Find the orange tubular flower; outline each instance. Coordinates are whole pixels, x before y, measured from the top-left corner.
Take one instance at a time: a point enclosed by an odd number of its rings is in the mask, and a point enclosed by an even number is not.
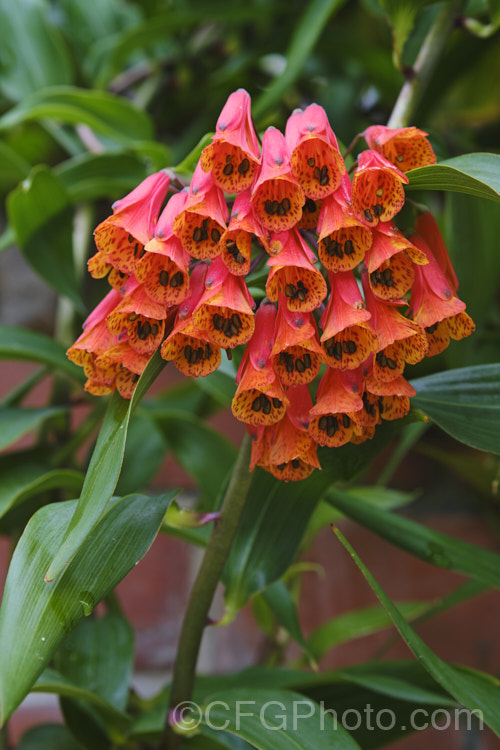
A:
[[[350,208],[351,184],[347,174],[342,178],[342,184],[335,194],[328,197],[323,201],[317,224],[319,258],[322,264],[327,270],[335,272],[350,271],[362,262],[372,243],[372,232],[352,215]]]
[[[118,272],[109,279],[118,289],[124,278],[134,272],[136,262],[144,253],[144,245],[153,237],[157,218],[162,204],[168,191],[170,183],[168,176],[162,171],[148,177],[128,195],[113,204],[113,215],[109,217],[97,227],[94,233],[98,253],[89,260],[89,271],[94,278],[103,278],[112,267]]]
[[[398,310],[395,304],[381,301],[374,295],[369,286],[366,271],[363,275],[363,284],[367,308],[371,312],[373,326],[377,333],[377,353],[373,362],[373,375],[377,380],[387,382],[393,380],[402,374],[406,362],[411,364],[415,364],[423,359],[427,352],[428,346],[425,334],[422,327],[404,317]]]
[[[299,229],[311,230],[316,231],[323,201],[306,198],[303,208],[302,216],[296,226]]]
[[[277,128],[271,127],[264,132],[262,144],[262,164],[261,169],[252,187],[252,202],[255,214],[262,226],[272,232],[282,232],[290,229],[295,226],[302,216],[302,208],[305,202],[305,194],[291,171],[289,151],[283,134]]]
[[[246,190],[236,197],[232,210],[229,224],[220,241],[222,248],[222,258],[229,271],[234,275],[244,276],[249,273],[251,260],[252,240],[252,234],[262,237],[264,232],[254,217],[250,191]]]
[[[429,262],[427,266],[422,266],[417,272],[410,302],[410,314],[415,322],[425,328],[429,347],[427,356],[433,356],[443,351],[449,344],[450,339],[459,340],[468,336],[475,330],[475,324],[465,310],[465,304],[456,295],[458,283],[437,224],[430,214],[422,214],[423,218],[417,219],[416,228],[423,236],[416,235],[411,239],[426,255]],[[429,245],[437,251],[438,262]]]
[[[205,289],[194,311],[193,324],[200,330],[204,331],[207,339],[215,345],[222,348],[232,348],[245,343],[251,338],[255,327],[255,320],[253,310],[255,304],[241,276],[235,276],[231,274],[221,258],[217,258],[210,266],[206,276]]]
[[[145,245],[145,254],[137,263],[135,269],[135,275],[138,281],[143,284],[148,296],[154,301],[168,307],[181,303],[187,296],[189,292],[189,256],[182,246],[181,241],[173,234],[173,224],[176,216],[183,208],[187,199],[187,193],[180,193],[172,195],[158,221],[154,238]]]
[[[282,384],[286,386],[296,386],[309,383],[315,378],[319,371],[323,359],[316,326],[312,313],[292,312],[287,309],[285,298],[281,294],[279,302],[279,307],[275,330],[275,340],[272,352],[271,362]]]
[[[128,399],[132,397],[136,385],[150,358],[148,354],[140,354],[126,341],[116,345],[98,357],[96,361],[96,365],[106,370],[119,367],[116,376],[116,388],[122,397]]]
[[[84,389],[95,395],[104,395],[113,391],[115,386],[116,375],[119,368],[119,364],[107,367],[97,365],[96,361],[99,356],[114,346],[116,339],[109,331],[106,322],[106,318],[117,306],[122,298],[121,294],[116,290],[112,289],[86,319],[83,325],[83,332],[77,340],[67,351],[68,358],[77,365],[83,367],[85,375],[88,379]]]
[[[341,369],[354,369],[364,362],[371,352],[376,350],[377,340],[370,323],[371,314],[365,308],[363,299],[356,280],[352,271],[334,274],[329,273],[329,279],[331,290],[330,299],[320,321],[323,332],[321,338],[325,360],[331,367]]]
[[[330,447],[338,447],[350,441],[354,431],[354,423],[349,414],[361,410],[364,402],[359,394],[359,387],[357,381],[348,374],[332,368],[328,368],[319,385],[316,398],[316,404],[310,411],[311,420],[309,427],[310,434],[318,444]]]
[[[362,152],[358,158],[358,165],[353,177],[352,190],[352,209],[371,226],[375,227],[379,222],[385,222],[390,220],[400,211],[403,206],[405,198],[403,183],[409,183],[407,176],[376,151],[368,150]]]
[[[228,193],[238,193],[250,187],[253,181],[257,167],[260,161],[260,148],[251,117],[250,106],[251,102],[249,94],[243,89],[239,89],[231,94],[222,110],[216,125],[216,132],[212,138],[213,142],[203,150],[201,157],[201,166],[204,172],[211,172],[214,181],[217,186]]]
[[[274,425],[262,428],[252,446],[252,460],[278,478],[287,481],[299,481],[310,475],[315,468],[321,468],[316,453],[316,444],[308,432],[309,418],[308,414],[312,406],[312,402],[308,387],[303,385],[291,388],[287,392],[290,402],[286,414],[282,420]]]
[[[236,378],[238,387],[232,402],[232,412],[237,419],[247,424],[257,427],[273,424],[283,418],[288,402],[285,396],[283,388],[272,367],[269,360],[273,344],[276,313],[274,305],[264,301],[258,309],[255,315],[255,332],[245,349]]]
[[[395,129],[388,128],[384,126],[371,126],[363,133],[369,148],[376,151],[405,173],[415,168],[436,163],[436,156],[431,145],[427,139],[427,133],[414,127]]]
[[[269,245],[276,245],[282,248],[278,255],[268,258],[268,265],[270,270],[266,286],[266,293],[270,300],[277,302],[279,294],[284,294],[287,299],[287,305],[289,310],[297,312],[310,312],[318,307],[327,295],[327,288],[326,283],[320,271],[313,265],[316,261],[316,257],[311,249],[296,230],[274,235]]]
[[[188,196],[183,209],[175,218],[173,225],[173,230],[190,256],[196,259],[205,260],[212,259],[220,255],[221,251],[220,239],[225,230],[228,216],[228,210],[222,190],[216,185],[210,173],[206,174],[198,163],[192,178]]]
[[[168,361],[172,361],[177,369],[185,375],[193,377],[203,377],[213,372],[219,367],[221,359],[220,348],[213,345],[209,340],[205,331],[198,329],[194,323],[194,311],[200,300],[205,290],[205,280],[208,269],[206,264],[200,263],[195,266],[191,274],[190,283],[190,296],[179,305],[173,328],[161,346],[161,356]]]
[[[378,380],[373,374],[367,377],[365,384],[367,393],[378,397],[378,408],[379,414],[384,420],[389,421],[401,418],[407,414],[410,408],[410,397],[415,396],[417,391],[400,375],[388,383]]]
[[[415,274],[413,264],[424,265],[428,262],[424,253],[407,239],[403,235],[391,221],[387,223],[380,223],[373,233],[373,244],[366,256],[365,263],[368,271],[370,286],[375,295],[385,300],[396,300],[404,296],[412,286]]]
[[[316,104],[311,104],[305,111],[297,110],[290,116],[287,122],[285,134],[287,144],[291,154],[291,164],[292,172],[298,181],[307,197],[314,200],[323,198],[335,191],[340,186],[342,175],[347,171],[338,147],[337,140],[330,126],[326,113],[322,107]]]
[[[163,338],[165,327],[166,310],[164,306],[152,300],[145,291],[144,285],[140,285],[135,278],[131,277],[125,285],[125,295],[120,303],[116,308],[107,318],[108,329],[112,335],[117,336],[120,341],[127,340],[136,352],[149,355],[153,354],[159,347]]]

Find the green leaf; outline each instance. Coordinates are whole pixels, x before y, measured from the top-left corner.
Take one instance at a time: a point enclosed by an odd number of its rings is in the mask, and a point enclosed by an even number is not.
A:
[[[0,13],[2,20],[0,27],[0,47],[2,51],[2,74],[0,78],[0,89],[6,98],[17,102],[30,94],[50,85],[72,83],[72,68],[68,52],[57,29],[52,22],[49,8],[46,0],[19,0],[13,3],[8,0],[0,0]]]
[[[298,617],[297,608],[289,590],[282,580],[278,580],[269,586],[262,592],[262,596],[276,618],[278,622],[288,633],[305,651],[309,650],[306,645]]]
[[[81,488],[84,477],[80,472],[67,469],[52,469],[45,464],[31,460],[26,455],[26,451],[15,454],[0,457],[0,472],[2,479],[0,486],[0,519],[11,509],[25,500],[40,493],[51,489],[63,488],[77,493]]]
[[[0,450],[5,448],[14,443],[24,435],[40,428],[47,419],[64,414],[67,410],[62,407],[24,408],[12,408],[0,407]]]
[[[328,495],[328,501],[346,516],[366,527],[387,541],[434,565],[455,571],[469,576],[489,586],[500,587],[500,555],[465,542],[460,541],[405,518],[374,507],[337,489],[332,489]]]
[[[84,382],[85,378],[81,368],[70,362],[66,356],[65,348],[58,342],[46,335],[18,327],[0,326],[0,359],[38,362],[47,366],[61,371],[80,382]]]
[[[149,548],[157,533],[169,504],[176,492],[174,491],[158,497],[134,495],[121,499],[114,504],[88,535],[87,543],[81,546],[56,580],[49,583],[44,582],[43,574],[60,547],[76,505],[74,501],[53,504],[43,507],[31,519],[15,550],[8,573],[0,614],[0,641],[3,645],[3,655],[0,667],[0,722],[4,722],[24,698],[62,640],[82,617],[90,612],[126,575]]]
[[[72,236],[73,226],[73,215],[67,190],[57,176],[45,166],[38,166],[33,169],[28,178],[9,194],[7,201],[7,214],[9,222],[26,259],[39,275],[59,292],[65,295],[81,310],[83,309],[74,265]]]
[[[466,444],[482,450],[500,453],[500,431],[497,426],[500,416],[500,363],[455,369],[421,378],[411,381],[418,394],[412,399],[412,406],[420,410],[447,432],[455,438]]]
[[[64,726],[60,724],[46,724],[33,727],[26,732],[22,737],[18,745],[18,750],[56,750],[81,750],[80,746]]]
[[[303,13],[296,23],[295,30],[286,54],[287,64],[283,73],[273,80],[257,100],[253,108],[254,119],[259,119],[272,107],[283,98],[286,91],[303,71],[305,64],[321,34],[325,30],[328,20],[345,4],[345,0],[315,0],[306,5]]]
[[[500,155],[491,153],[471,153],[449,159],[436,164],[418,168],[408,172],[409,182],[408,189],[420,189],[443,190],[470,194],[496,201],[500,201]]]
[[[128,429],[122,468],[116,489],[116,494],[122,495],[137,491],[147,486],[159,470],[164,460],[167,449],[167,444],[160,429],[155,422],[149,415],[141,414],[134,414],[130,421]]]
[[[134,646],[134,634],[131,626],[125,618],[115,614],[108,613],[97,619],[82,619],[73,631],[61,645],[56,656],[56,662],[59,672],[68,680],[78,686],[99,695],[118,710],[124,711],[127,703],[129,685],[133,670]]]
[[[128,716],[114,706],[96,691],[76,684],[56,670],[48,668],[44,670],[34,685],[31,692],[53,694],[63,697],[84,702],[94,710],[97,715],[108,728],[111,734],[122,738],[131,721]]]
[[[211,725],[219,727],[242,738],[260,750],[329,750],[333,747],[337,750],[359,750],[359,746],[342,727],[339,722],[334,724],[331,716],[325,715],[320,706],[304,696],[290,691],[265,689],[236,689],[229,692],[216,693],[205,708],[204,715],[208,717]]]
[[[392,28],[394,53],[396,65],[400,67],[402,60],[402,54],[405,43],[413,29],[418,12],[422,6],[421,0],[379,0],[380,4],[384,9]]]
[[[479,716],[496,734],[500,736],[500,716],[498,712],[498,700],[500,681],[483,674],[463,669],[448,664],[439,658],[420,638],[414,631],[379,585],[339,530],[335,530],[336,535],[347,550],[353,559],[379,600],[390,616],[406,644],[438,683],[444,687],[459,702],[471,711],[480,712]]]
[[[125,401],[117,392],[111,398],[87,472],[81,495],[72,518],[61,542],[60,548],[56,551],[46,575],[46,580],[51,581],[61,572],[85,540],[94,525],[105,511],[116,486],[122,465],[129,422],[131,414],[151,384],[165,365],[158,352],[152,358],[146,367],[138,382],[131,401]]]
[[[169,449],[188,473],[195,478],[199,486],[202,497],[206,499],[209,508],[213,507],[236,457],[236,448],[222,434],[212,428],[199,418],[186,412],[168,408],[164,410],[155,410],[151,415],[162,432],[166,440]]]
[[[17,105],[0,117],[0,131],[9,129],[22,123],[45,118],[72,125],[86,125],[99,134],[120,142],[129,143],[133,141],[151,140],[153,135],[151,122],[147,114],[132,104],[128,99],[102,91],[81,89],[68,86],[55,86],[40,90],[26,97]]]
[[[62,162],[54,168],[54,172],[65,186],[72,202],[76,203],[96,200],[101,198],[116,199],[128,193],[148,175],[144,162],[137,157],[129,153],[104,153],[102,154],[84,154]]]
[[[26,177],[31,169],[31,165],[9,145],[3,141],[0,141],[0,190],[12,189],[15,185]]]
[[[307,646],[308,650],[316,660],[320,660],[327,652],[341,644],[351,640],[369,635],[391,627],[393,621],[381,606],[373,606],[342,614],[323,624],[307,639]],[[432,605],[427,602],[399,602],[397,606],[404,618],[408,620],[412,620],[426,612]]]

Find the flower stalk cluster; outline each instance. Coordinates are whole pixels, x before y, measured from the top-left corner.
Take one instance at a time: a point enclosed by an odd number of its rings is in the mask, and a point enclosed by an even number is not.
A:
[[[324,109],[315,104],[291,114],[284,134],[272,127],[265,130],[261,147],[251,119],[249,95],[243,89],[232,93],[221,113],[212,143],[203,150],[189,187],[175,192],[166,172],[155,173],[113,206],[113,214],[95,229],[97,252],[88,264],[92,277],[107,277],[112,290],[86,320],[83,333],[67,354],[86,370],[86,390],[99,396],[117,389],[123,397],[130,398],[140,375],[155,350],[187,377],[204,377],[220,366],[222,351],[244,346],[232,406],[233,415],[245,424],[252,440],[251,466],[259,465],[283,480],[300,480],[319,467],[316,446],[336,447],[371,439],[380,420],[394,420],[407,414],[414,391],[403,375],[406,366],[443,351],[451,340],[469,335],[475,327],[457,294],[458,282],[436,222],[429,212],[418,214],[410,231],[403,231],[394,221],[405,204],[406,171],[435,162],[435,155],[425,133],[413,127],[394,129],[372,125],[363,134],[368,148],[359,154],[351,179]],[[264,297],[257,306],[246,284],[256,253],[266,254],[268,270]]]

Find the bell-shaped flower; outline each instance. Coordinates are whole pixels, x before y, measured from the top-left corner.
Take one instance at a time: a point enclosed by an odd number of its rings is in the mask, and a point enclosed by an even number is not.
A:
[[[173,231],[173,224],[176,217],[182,210],[187,199],[187,194],[182,192],[173,195],[160,216],[156,228],[154,237],[145,245],[145,254],[137,263],[135,269],[135,275],[138,281],[143,284],[148,296],[153,300],[168,307],[179,304],[189,295],[189,265],[190,257]]]
[[[216,346],[208,339],[206,331],[198,329],[194,322],[194,311],[200,300],[205,290],[205,280],[209,266],[203,263],[198,263],[193,269],[190,279],[190,294],[178,307],[173,327],[161,346],[161,356],[168,361],[172,361],[177,369],[185,375],[193,377],[203,377],[213,372],[219,367],[221,360],[220,348]]]
[[[325,361],[333,368],[344,369],[354,369],[367,359],[370,353],[376,350],[377,340],[374,331],[370,322],[371,314],[365,307],[364,301],[357,282],[351,270],[340,273],[329,273],[329,281],[331,289],[330,299],[320,321],[320,325],[323,330],[321,338]]]
[[[216,258],[221,252],[220,239],[225,230],[228,216],[228,211],[223,192],[215,183],[210,173],[206,174],[198,163],[192,178],[188,195],[183,208],[174,219],[173,228],[174,232],[189,255],[195,259],[206,260]]]
[[[89,260],[89,272],[96,277],[103,277],[106,273],[106,267],[112,267],[126,275],[133,273],[137,261],[144,253],[144,246],[154,235],[157,218],[170,185],[169,177],[161,171],[148,177],[128,195],[113,204],[113,215],[98,225],[94,233],[98,254]]]
[[[364,407],[359,391],[358,381],[347,373],[329,367],[319,384],[316,396],[316,403],[310,411],[310,419],[309,432],[316,442],[321,445],[331,447],[338,447],[350,441],[354,430],[354,423],[349,414],[360,410]]]
[[[363,261],[372,244],[372,234],[371,229],[353,215],[350,206],[351,185],[348,175],[345,175],[340,188],[332,195],[323,200],[317,224],[319,260],[328,271],[339,272],[352,270]]]
[[[267,229],[272,232],[282,232],[293,228],[301,218],[305,197],[303,190],[292,173],[289,152],[284,136],[278,129],[271,127],[264,132],[262,144],[262,166],[252,187],[252,203],[256,218]]]
[[[323,359],[318,337],[318,332],[312,313],[294,312],[288,310],[284,296],[280,295],[271,360],[273,367],[281,382],[285,386],[296,386],[309,383],[315,378],[319,371]]]
[[[270,244],[276,243],[282,248],[278,255],[270,257],[267,262],[270,269],[266,285],[266,293],[270,300],[277,302],[280,293],[285,295],[288,309],[292,311],[310,312],[318,307],[327,295],[327,288],[326,283],[321,273],[315,266],[316,258],[315,254],[297,231],[293,230],[275,235],[272,239]]]
[[[266,233],[255,218],[251,202],[251,195],[249,190],[237,195],[232,210],[228,226],[221,238],[222,258],[229,271],[234,275],[248,275],[250,268],[252,244],[252,234],[263,238]]]
[[[193,322],[196,328],[205,332],[207,339],[216,346],[227,349],[246,343],[252,336],[255,326],[253,308],[255,304],[242,277],[232,275],[220,257],[211,263],[206,275],[204,291],[194,311]]]
[[[413,283],[415,275],[414,264],[423,265],[428,263],[426,255],[403,235],[392,222],[380,223],[373,232],[373,243],[365,258],[365,264],[368,270],[370,287],[376,296],[385,300],[397,300],[403,297],[410,289]]]
[[[412,169],[436,163],[436,156],[427,138],[427,133],[415,127],[409,127],[394,129],[379,125],[375,125],[367,128],[364,133],[364,137],[369,147],[379,153],[400,170],[405,173]]]
[[[312,104],[304,110],[296,110],[289,118],[286,126],[285,137],[291,156],[291,164],[292,172],[298,181],[307,197],[314,200],[324,198],[334,192],[339,187],[343,174],[347,171],[338,147],[337,140],[329,123],[325,110],[317,104]]]
[[[222,110],[217,122],[216,131],[212,139],[212,143],[203,150],[200,161],[203,172],[210,172],[216,185],[228,193],[238,193],[250,187],[253,181],[255,173],[260,161],[260,148],[253,124],[250,110],[251,102],[249,94],[243,89],[239,89],[231,94]]]
[[[374,150],[362,151],[358,158],[358,165],[354,173],[352,185],[352,208],[370,227],[374,227],[380,222],[390,221],[403,207],[405,196],[403,184],[409,181],[406,175]]]

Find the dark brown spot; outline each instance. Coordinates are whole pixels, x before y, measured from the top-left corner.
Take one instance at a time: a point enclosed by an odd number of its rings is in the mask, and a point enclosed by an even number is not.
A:
[[[289,298],[294,298],[297,292],[296,287],[292,284],[287,284],[285,287],[285,295]]]
[[[198,227],[196,227],[193,232],[193,233],[192,237],[193,241],[198,243],[202,241],[204,233],[202,228]]]
[[[304,372],[306,368],[303,361],[302,360],[298,358],[295,362],[295,370],[296,368],[297,372],[302,373]]]
[[[342,420],[344,428],[348,429],[350,427],[351,421],[350,423],[350,418],[345,414],[342,415]]]
[[[364,212],[364,214],[366,221],[371,222],[373,221],[373,216],[370,210],[371,209],[365,209]]]
[[[300,464],[300,463],[299,459],[293,459],[291,463],[293,468],[295,469],[299,468]]]
[[[172,277],[170,281],[170,286],[174,288],[177,287],[182,286],[184,282],[184,277],[181,271],[177,271]]]
[[[344,244],[344,251],[345,255],[349,256],[350,255],[354,252],[354,248],[353,243],[351,240],[347,240]]]
[[[260,411],[262,405],[261,404],[261,396],[257,396],[253,401],[251,406],[252,410],[256,412]]]
[[[275,397],[273,397],[272,400],[273,406],[277,409],[281,408],[282,406],[282,401],[279,399]]]
[[[233,165],[229,162],[224,166],[223,170],[222,170],[224,175],[229,176],[233,173],[234,169]]]
[[[382,205],[380,204],[374,204],[376,205],[372,206],[373,213],[377,218],[380,217],[383,212],[384,209]]]
[[[311,368],[311,363],[312,365],[311,359],[311,355],[310,357],[309,353],[305,353],[302,358],[304,363],[305,368],[307,369]]]
[[[211,232],[211,237],[212,241],[216,243],[219,242],[220,238],[221,235],[219,230],[215,228],[213,228]]]
[[[166,270],[162,270],[159,275],[159,284],[165,287],[168,284],[169,280],[169,275],[167,271]]]
[[[337,360],[342,360],[342,347],[340,342],[335,342],[333,349],[334,349],[334,358]]]
[[[245,175],[248,171],[250,167],[250,163],[248,159],[244,158],[240,163],[238,167],[238,171],[241,175]]]
[[[128,241],[130,244],[134,242],[134,238],[130,233],[128,236]]]
[[[315,159],[311,157],[307,160],[307,162],[308,166],[312,168],[313,167],[315,166]]]

